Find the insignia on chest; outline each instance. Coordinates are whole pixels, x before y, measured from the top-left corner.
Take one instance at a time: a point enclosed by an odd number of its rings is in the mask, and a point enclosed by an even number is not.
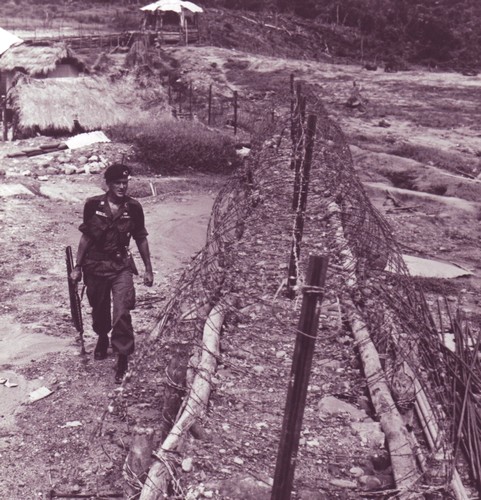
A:
[[[99,216],[108,217],[106,216],[108,215],[103,212],[98,210],[94,213],[96,213],[96,215],[101,215]]]

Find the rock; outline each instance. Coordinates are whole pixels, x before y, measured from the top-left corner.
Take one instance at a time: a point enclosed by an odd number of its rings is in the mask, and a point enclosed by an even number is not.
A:
[[[89,171],[90,174],[96,174],[100,173],[101,169],[101,168],[98,163],[97,165],[94,165],[90,166]]]
[[[253,367],[254,372],[258,375],[262,374],[265,370],[265,367],[261,365],[257,365]]]
[[[386,452],[381,452],[381,453],[374,455],[370,457],[369,458],[372,464],[372,465],[376,471],[384,471],[388,468],[390,467],[391,463],[390,457],[388,453]]]
[[[218,490],[218,498],[228,498],[248,500],[270,500],[270,487],[265,483],[250,477],[233,477],[228,479],[220,481],[212,482],[205,484],[205,490]]]
[[[276,358],[284,358],[286,356],[286,352],[282,350],[276,352]]]
[[[338,360],[330,359],[322,359],[318,364],[322,369],[331,370],[335,370],[341,367],[342,366],[342,362]]]
[[[77,160],[77,164],[81,165],[85,165],[88,161],[88,158],[85,156],[80,156]]]
[[[326,493],[320,491],[306,490],[300,490],[297,495],[298,500],[329,500],[330,496],[329,498]]]
[[[88,162],[97,162],[99,161],[99,157],[97,155],[93,155],[88,158]]]
[[[193,459],[190,457],[183,459],[181,466],[183,471],[187,473],[192,471],[193,467]]]
[[[379,449],[384,447],[385,440],[385,436],[381,429],[381,426],[379,422],[352,422],[351,427],[359,436],[362,442],[373,448]]]
[[[363,485],[363,489],[367,491],[372,491],[381,488],[382,484],[382,483],[378,478],[374,476],[365,475],[358,478],[360,484]]]
[[[21,175],[26,176],[28,177],[32,175],[32,172],[29,170],[25,170],[21,172]]]
[[[5,176],[6,176],[6,172],[5,170],[0,168],[0,177]]]
[[[318,405],[318,408],[322,416],[345,414],[349,415],[351,421],[360,422],[370,420],[368,416],[365,411],[357,408],[350,404],[340,400],[332,396],[327,396],[322,398]]]
[[[351,489],[357,488],[357,483],[349,480],[339,479],[334,479],[330,481],[330,485],[342,488],[353,488]]]
[[[74,165],[70,164],[64,164],[63,167],[63,171],[65,175],[71,175],[77,173],[77,169]]]
[[[351,467],[350,471],[349,469],[350,474],[354,477],[361,477],[363,474],[364,476],[364,470],[360,467]]]
[[[238,465],[242,465],[244,464],[244,460],[242,458],[238,457],[234,457],[233,461]]]
[[[51,166],[46,169],[46,174],[51,175],[56,175],[58,172],[57,168]]]

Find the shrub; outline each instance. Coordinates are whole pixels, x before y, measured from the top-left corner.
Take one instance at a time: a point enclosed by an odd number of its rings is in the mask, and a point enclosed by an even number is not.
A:
[[[135,159],[148,164],[151,169],[157,173],[164,174],[180,173],[190,171],[220,173],[227,173],[233,170],[239,162],[233,140],[227,135],[212,131],[198,122],[192,121],[178,121],[174,119],[162,119],[154,122],[116,126],[109,131],[113,138],[121,142],[132,143],[135,149]]]

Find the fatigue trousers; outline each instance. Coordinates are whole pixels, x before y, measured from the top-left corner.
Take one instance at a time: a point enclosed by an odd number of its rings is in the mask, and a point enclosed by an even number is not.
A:
[[[112,349],[119,354],[130,355],[134,350],[134,335],[130,311],[135,308],[135,293],[132,270],[128,268],[117,272],[100,276],[86,273],[84,277],[88,299],[92,309],[93,330],[100,336],[106,336],[112,329],[111,340]]]

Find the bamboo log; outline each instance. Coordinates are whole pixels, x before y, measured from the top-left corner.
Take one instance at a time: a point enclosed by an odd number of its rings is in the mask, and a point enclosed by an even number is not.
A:
[[[373,406],[380,419],[381,427],[387,439],[396,486],[400,491],[398,498],[406,499],[411,497],[410,491],[420,476],[406,426],[393,400],[380,360],[378,353],[370,337],[368,329],[350,299],[345,299],[344,302],[349,313],[349,319],[356,345],[359,351]],[[340,216],[340,209],[336,202],[331,202],[327,207],[330,222],[334,237],[341,250],[339,256],[343,269],[354,271],[354,265],[355,259],[345,238]],[[357,281],[353,271],[348,281],[348,286],[357,287]]]
[[[394,405],[389,389],[385,381],[381,382],[380,374],[384,377],[378,354],[363,322],[356,317],[353,324],[353,333],[359,348],[363,364],[373,404],[378,414],[378,409],[372,393],[376,391],[378,395],[387,391],[389,398],[384,401],[378,397],[377,405],[381,405],[391,399],[390,405]],[[442,436],[427,397],[419,381],[407,363],[403,363],[406,373],[411,376],[413,380],[416,398],[415,406],[417,414],[422,424],[423,430],[432,451],[438,451]],[[344,250],[340,251],[343,268],[351,271],[355,270],[354,258],[345,239],[340,217],[340,207],[335,203],[330,203],[328,208],[335,238]],[[398,411],[390,423],[381,417],[381,426],[387,437],[390,449],[395,449],[395,441],[390,441],[388,434],[385,430],[384,425],[401,425],[401,433],[396,439],[406,439],[409,444],[409,436]],[[467,493],[457,470],[454,468],[453,474],[450,485],[457,500],[468,500]],[[394,459],[391,452],[391,457],[396,485],[402,489],[397,479],[406,467],[403,460]],[[356,286],[357,282],[354,271],[348,281],[348,286]],[[441,459],[445,460],[447,456],[443,453]],[[374,381],[371,388],[369,377]],[[369,361],[369,376],[367,364],[368,360]],[[377,387],[380,383],[380,394]],[[351,302],[351,310],[355,308]],[[412,465],[407,465],[408,470]],[[397,419],[401,418],[401,422]]]
[[[219,305],[213,308],[204,326],[201,359],[188,396],[181,410],[180,415],[167,437],[154,455],[158,460],[152,465],[141,493],[139,500],[159,500],[167,497],[169,478],[174,476],[173,453],[178,449],[183,436],[191,427],[206,411],[211,389],[211,379],[215,372],[219,353],[220,337],[220,332],[224,319],[225,311],[223,307]]]

